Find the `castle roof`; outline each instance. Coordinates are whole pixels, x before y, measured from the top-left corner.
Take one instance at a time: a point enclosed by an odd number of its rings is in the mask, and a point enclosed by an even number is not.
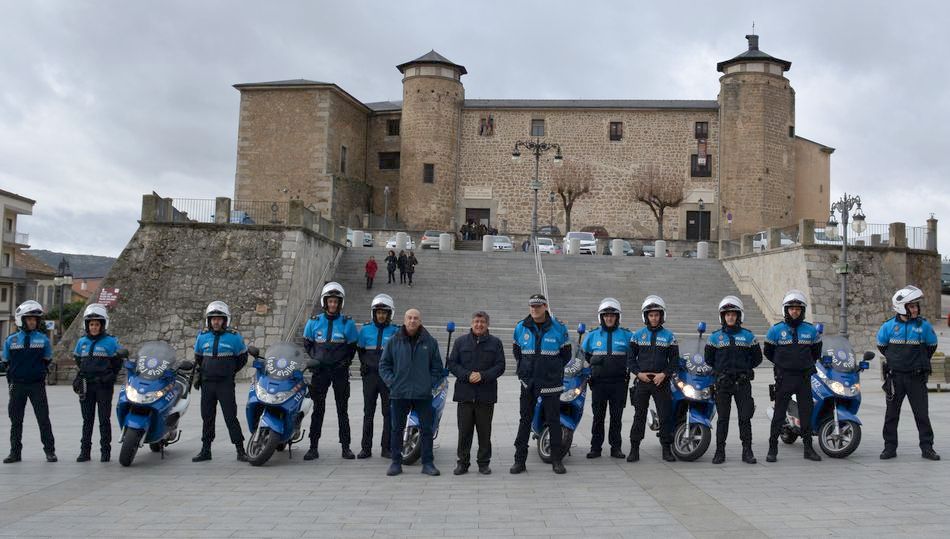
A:
[[[752,34],[745,36],[748,41],[748,50],[731,59],[717,63],[717,71],[723,72],[726,67],[737,63],[753,61],[770,62],[776,63],[781,65],[784,71],[789,71],[792,62],[776,58],[758,49],[758,35]]]
[[[718,102],[714,100],[642,100],[620,99],[465,99],[464,108],[481,109],[665,109],[718,110]]]
[[[421,63],[440,64],[459,69],[462,76],[468,73],[464,66],[454,63],[435,51],[433,50],[414,60],[396,66],[401,73],[405,73],[405,68],[414,64]]]
[[[272,81],[264,82],[235,84],[233,87],[237,89],[260,87],[294,87],[317,86],[322,86],[331,85],[332,83],[323,82],[304,79],[292,79],[288,80]]]

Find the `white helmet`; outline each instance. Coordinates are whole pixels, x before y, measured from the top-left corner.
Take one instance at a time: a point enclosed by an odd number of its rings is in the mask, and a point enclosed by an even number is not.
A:
[[[906,308],[907,305],[913,303],[919,303],[923,296],[923,291],[920,289],[912,285],[908,285],[897,291],[892,298],[892,308],[897,314],[908,316],[909,314]]]
[[[648,325],[647,313],[651,311],[659,311],[661,314],[660,324],[665,323],[665,317],[666,305],[664,300],[660,297],[656,295],[648,295],[642,304],[641,309],[643,323]]]
[[[210,317],[225,317],[225,327],[230,326],[230,320],[231,316],[229,306],[225,303],[221,301],[213,301],[206,307],[205,315],[206,327],[210,329],[211,327]]]
[[[17,307],[15,311],[15,320],[17,327],[24,328],[23,317],[31,316],[39,318],[44,316],[45,312],[41,304],[33,300],[27,300]]]
[[[388,321],[391,320],[395,311],[393,299],[387,294],[379,294],[373,298],[371,305],[371,312],[372,322],[375,322],[375,312],[378,310],[383,310],[388,311],[389,315]]]
[[[326,310],[326,298],[331,297],[337,297],[340,301],[339,311],[342,312],[345,299],[345,292],[342,286],[336,282],[328,282],[323,288],[321,292],[321,297],[320,304],[323,309]]]
[[[93,320],[100,320],[102,323],[102,328],[101,333],[106,333],[109,323],[109,318],[106,306],[98,303],[95,303],[88,305],[84,311],[83,318],[84,329],[87,334],[89,333],[89,322]]]
[[[719,311],[720,319],[723,325],[725,324],[724,315],[727,312],[738,312],[738,323],[741,324],[744,320],[744,305],[740,298],[730,295],[723,298],[720,302],[718,307]]]
[[[788,313],[788,308],[791,306],[796,306],[801,307],[802,313],[798,320],[804,320],[806,311],[807,303],[804,293],[796,289],[788,291],[783,299],[783,313],[786,321],[792,320],[791,319]]]
[[[602,300],[598,308],[598,316],[601,323],[603,323],[603,315],[611,313],[618,315],[617,324],[619,326],[622,314],[622,310],[620,302],[616,298],[609,297]]]

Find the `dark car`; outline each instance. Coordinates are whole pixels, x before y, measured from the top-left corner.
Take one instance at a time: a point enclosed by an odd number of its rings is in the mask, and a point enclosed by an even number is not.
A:
[[[638,254],[633,246],[626,240],[622,240],[623,244],[623,248],[622,249],[624,256],[638,256]],[[611,247],[612,241],[607,241],[603,254],[608,256],[612,255]]]
[[[546,225],[538,227],[538,236],[563,236],[558,226],[554,225]]]
[[[943,294],[950,294],[950,262],[942,263],[941,280],[941,290]]]
[[[582,232],[590,232],[594,234],[596,240],[607,240],[609,237],[608,231],[602,226],[588,226],[581,229]]]

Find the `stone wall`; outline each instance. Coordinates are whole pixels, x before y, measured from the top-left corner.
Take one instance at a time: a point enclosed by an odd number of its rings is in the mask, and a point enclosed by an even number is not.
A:
[[[823,145],[796,136],[794,141],[795,151],[795,184],[794,207],[793,212],[797,219],[810,219],[820,222],[825,222],[828,217],[828,212],[831,205],[830,196],[830,158],[834,150]]]
[[[399,169],[379,170],[379,152],[401,152],[401,136],[388,136],[388,120],[401,118],[401,112],[376,114],[370,117],[367,126],[367,135],[366,180],[373,187],[372,214],[383,215],[385,206],[384,193],[385,186],[390,186],[389,209],[390,219],[394,219],[398,208]]]
[[[363,228],[363,215],[369,211],[368,203],[372,198],[373,188],[367,183],[355,178],[335,176],[333,180],[333,200],[331,217],[333,221],[354,229]]]
[[[805,247],[797,245],[774,250],[731,258],[722,262],[743,294],[752,295],[770,322],[775,323],[782,317],[781,301],[788,289],[796,288],[804,291],[809,301],[808,320],[824,323],[826,334],[836,334],[840,326],[840,276],[836,274],[833,265],[841,260],[840,246],[820,245]],[[848,310],[848,324],[851,343],[859,350],[876,350],[875,337],[879,326],[894,314],[891,308],[891,297],[899,288],[912,283],[924,290],[923,316],[935,321],[940,315],[940,257],[935,252],[883,247],[849,247]]]

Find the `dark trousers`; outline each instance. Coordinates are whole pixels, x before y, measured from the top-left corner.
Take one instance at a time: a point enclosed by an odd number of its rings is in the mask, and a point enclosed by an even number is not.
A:
[[[669,379],[665,379],[663,383],[658,386],[651,382],[636,381],[634,386],[631,390],[631,402],[635,409],[635,417],[630,433],[630,437],[632,445],[638,445],[644,438],[647,414],[650,398],[652,397],[660,423],[659,438],[662,445],[670,445],[672,441],[672,435],[675,421],[672,416],[672,397]]]
[[[934,435],[928,413],[927,374],[920,374],[892,372],[890,376],[893,381],[894,390],[892,399],[886,402],[886,407],[883,434],[886,449],[896,450],[898,443],[897,430],[901,408],[905,395],[910,404],[919,434],[919,445],[921,449],[928,449],[933,447]]]
[[[623,409],[626,403],[626,392],[627,382],[623,380],[617,381],[595,381],[591,385],[593,415],[591,441],[591,450],[596,452],[601,450],[604,440],[604,424],[609,407],[610,416],[608,440],[611,447],[619,450],[622,446],[621,434]]]
[[[738,417],[740,440],[744,446],[752,443],[752,434],[751,419],[754,412],[754,403],[751,392],[751,382],[747,379],[738,381],[733,377],[727,375],[718,377],[716,391],[716,408],[718,416],[716,435],[716,447],[724,447],[728,435],[729,423],[733,399],[735,400]]]
[[[541,397],[542,411],[544,418],[544,423],[550,431],[551,458],[555,461],[560,461],[563,455],[562,448],[562,429],[560,421],[560,392],[541,395],[537,392],[522,387],[520,396],[519,409],[520,415],[518,432],[515,441],[515,461],[524,463],[527,458],[529,437],[536,403],[539,396]]]
[[[388,276],[388,283],[395,283],[396,281],[395,273],[396,269],[389,269],[387,270]]]
[[[371,451],[374,426],[374,418],[378,397],[380,401],[380,409],[383,420],[383,429],[381,439],[381,449],[389,448],[391,433],[391,424],[389,394],[389,389],[382,380],[377,370],[372,369],[362,377],[363,402],[363,423],[361,449]]]
[[[421,433],[421,461],[423,465],[432,464],[434,460],[433,449],[433,440],[434,434],[432,398],[423,399],[390,399],[391,422],[393,426],[390,445],[392,462],[402,464],[403,437],[406,427],[409,411],[414,410],[418,413]]]
[[[457,451],[458,463],[466,467],[470,465],[470,452],[473,440],[474,431],[477,430],[478,442],[478,449],[476,457],[476,461],[479,466],[485,466],[490,463],[491,455],[491,427],[494,407],[494,403],[478,402],[471,401],[467,402],[459,402],[457,408],[457,417],[459,433],[459,439]]]
[[[796,396],[799,417],[801,425],[801,435],[803,440],[810,440],[813,434],[811,422],[811,417],[814,407],[811,391],[811,373],[807,371],[787,371],[775,369],[775,405],[770,432],[770,444],[776,442],[786,421],[787,409],[792,395]]]
[[[31,402],[39,428],[44,451],[48,453],[55,451],[55,443],[49,416],[49,410],[44,381],[31,383],[9,383],[9,395],[8,412],[11,423],[10,440],[11,454],[22,454],[22,437],[24,416],[27,399]]]
[[[373,285],[374,277],[372,276],[367,275],[366,278],[366,287],[367,289],[371,289]]]
[[[314,374],[310,391],[310,396],[314,403],[313,412],[311,420],[310,441],[311,447],[317,447],[322,431],[322,425],[325,413],[326,399],[329,389],[332,384],[339,426],[339,439],[342,446],[349,447],[351,439],[347,407],[350,394],[349,369],[341,366],[331,369],[320,369]]]
[[[409,271],[408,273],[407,271],[408,284],[411,285],[413,284],[413,276],[414,272],[413,271]]]
[[[399,273],[399,280],[400,284],[404,284],[406,281],[406,272],[400,268]]]
[[[105,452],[110,452],[112,435],[111,422],[111,409],[114,386],[110,383],[99,383],[87,382],[85,397],[80,403],[82,421],[81,451],[86,452],[91,451],[94,422],[98,411],[100,442],[100,451]]]
[[[237,418],[237,409],[235,397],[235,384],[233,380],[224,380],[222,381],[203,381],[200,388],[201,395],[202,439],[202,445],[210,445],[215,438],[215,423],[217,412],[216,407],[220,405],[232,444],[242,444],[244,440],[240,424]]]

